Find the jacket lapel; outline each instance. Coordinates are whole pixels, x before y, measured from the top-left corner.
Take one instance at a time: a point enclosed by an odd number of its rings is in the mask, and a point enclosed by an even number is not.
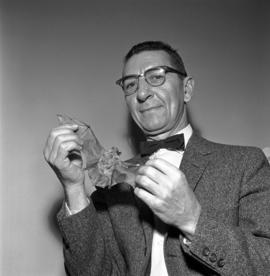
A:
[[[118,244],[123,256],[125,256],[125,260],[129,269],[128,275],[144,275],[150,260],[152,229],[151,223],[152,217],[152,213],[148,207],[139,199],[135,195],[131,186],[125,183],[120,183],[112,187],[106,195],[106,199],[108,204],[111,221]]]
[[[180,168],[183,172],[185,175],[192,190],[196,190],[195,189],[209,161],[209,155],[211,154],[211,150],[208,145],[208,142],[204,139],[198,136],[197,134],[193,133],[187,145],[187,147],[184,153]]]
[[[149,207],[140,199],[138,197],[134,196],[135,202],[139,210],[140,216],[139,216],[141,224],[144,234],[144,243],[145,247],[144,258],[147,259],[150,257],[151,253],[152,236],[153,228],[153,214]],[[139,155],[136,156],[136,157],[132,159],[132,163],[136,163],[142,165],[146,163],[149,158],[149,156],[145,156],[143,157]]]

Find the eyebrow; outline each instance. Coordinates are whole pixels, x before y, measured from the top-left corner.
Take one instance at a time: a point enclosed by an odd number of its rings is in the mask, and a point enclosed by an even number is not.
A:
[[[153,69],[164,66],[170,67],[172,66],[166,65],[155,65],[157,66],[153,66],[145,69],[142,73],[138,74],[129,74],[124,76],[123,74],[121,79],[128,77],[136,77],[142,75],[147,71]]]

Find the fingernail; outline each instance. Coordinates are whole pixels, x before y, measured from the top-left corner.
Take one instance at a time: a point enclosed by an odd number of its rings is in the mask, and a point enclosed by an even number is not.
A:
[[[70,126],[72,127],[73,130],[78,130],[79,126],[75,124]]]

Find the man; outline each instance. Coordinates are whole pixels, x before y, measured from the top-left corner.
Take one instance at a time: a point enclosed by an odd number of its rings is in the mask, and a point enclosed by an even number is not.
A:
[[[97,189],[88,200],[85,190],[81,160],[69,160],[69,153],[73,150],[80,150],[82,143],[76,135],[77,125],[65,125],[52,130],[44,150],[45,157],[56,173],[63,186],[65,195],[65,203],[58,216],[59,225],[63,238],[66,270],[71,275],[160,275],[270,275],[270,167],[262,151],[256,148],[224,145],[208,141],[197,135],[188,122],[186,105],[192,97],[194,82],[187,74],[182,60],[176,51],[163,42],[149,41],[134,46],[125,57],[122,78],[117,82],[123,89],[127,105],[134,120],[144,133],[148,144],[143,144],[141,154],[129,161],[142,164],[137,173],[135,189],[125,183],[121,183],[109,189]],[[175,143],[183,148],[173,149],[167,138]],[[163,141],[156,148],[154,141]]]

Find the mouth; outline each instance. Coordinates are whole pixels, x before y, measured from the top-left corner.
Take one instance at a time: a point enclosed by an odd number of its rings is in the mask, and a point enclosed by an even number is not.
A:
[[[144,108],[143,108],[139,111],[142,113],[147,112],[161,108],[163,106],[158,105],[160,106],[152,106]]]

